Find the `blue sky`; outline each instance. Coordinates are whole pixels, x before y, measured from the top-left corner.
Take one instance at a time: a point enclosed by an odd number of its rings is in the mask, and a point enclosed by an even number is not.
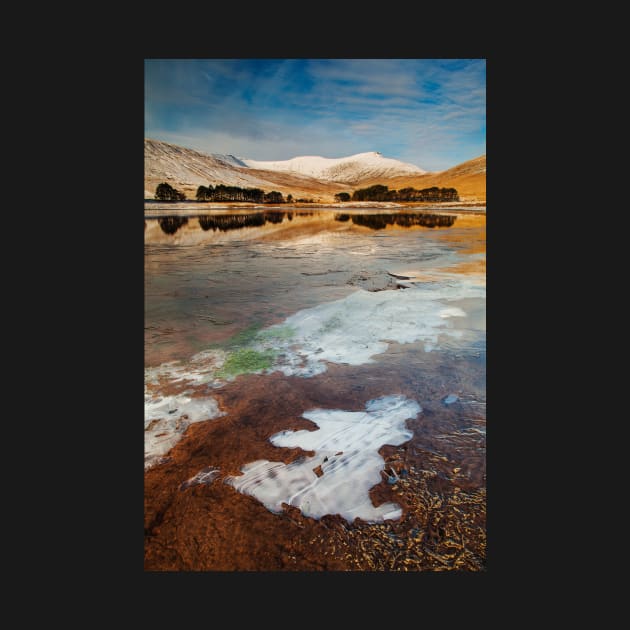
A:
[[[447,168],[486,153],[486,64],[484,59],[205,59],[145,60],[145,137],[161,140],[210,153],[224,153],[257,160],[284,160],[300,155],[320,155],[331,159],[373,150],[433,172]]]

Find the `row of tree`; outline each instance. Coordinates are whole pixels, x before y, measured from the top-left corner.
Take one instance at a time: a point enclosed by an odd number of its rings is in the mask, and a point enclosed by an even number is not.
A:
[[[349,193],[343,192],[335,195],[335,200],[340,202],[351,201],[417,201],[436,202],[459,201],[458,191],[454,188],[444,188],[432,187],[419,190],[410,187],[399,190],[389,190],[388,186],[378,184],[363,189],[359,189],[353,192],[351,197]]]
[[[410,187],[399,190],[389,190],[388,186],[378,184],[366,188],[355,190],[352,194],[345,192],[335,194],[335,200],[339,202],[356,201],[383,201],[440,202],[459,201],[458,191],[454,188],[439,188],[435,186],[419,190]],[[195,196],[198,201],[266,203],[274,204],[291,203],[295,200],[290,193],[285,200],[281,192],[275,191],[267,192],[258,188],[245,188],[217,184],[216,187],[199,185]],[[181,201],[186,199],[186,195],[167,183],[161,183],[156,188],[155,199],[166,201]],[[312,199],[298,199],[294,201],[305,203],[312,202]]]
[[[285,203],[285,200],[281,192],[273,191],[267,193],[263,190],[258,188],[243,188],[236,186],[227,186],[219,183],[216,187],[200,185],[197,190],[196,197],[198,201],[235,202],[274,203]],[[286,203],[290,203],[294,200],[290,193],[286,198]]]

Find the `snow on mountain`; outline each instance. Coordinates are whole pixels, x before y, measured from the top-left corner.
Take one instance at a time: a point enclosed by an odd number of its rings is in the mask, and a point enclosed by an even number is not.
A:
[[[345,190],[344,186],[334,182],[320,181],[314,178],[290,172],[268,171],[250,168],[243,160],[229,154],[208,154],[161,141],[145,138],[144,143],[144,198],[152,198],[157,185],[164,181],[186,194],[190,198],[194,198],[198,185],[226,185],[261,188],[267,192],[274,190],[296,197],[317,198],[324,196],[331,201],[334,193]]]
[[[250,170],[241,161],[231,155],[213,154],[206,154],[160,141],[145,138],[145,178],[151,180],[155,178],[178,184],[184,183],[207,185],[210,177],[227,185],[251,186],[260,183],[245,175],[240,169]],[[237,171],[234,166],[239,167]]]
[[[240,159],[232,155],[227,154],[229,155],[211,153],[209,155],[219,161],[227,164],[233,166],[242,167],[247,168],[247,164]]]
[[[379,177],[387,178],[405,175],[423,175],[426,171],[412,164],[384,157],[379,152],[368,152],[340,158],[327,158],[319,156],[301,156],[282,161],[261,161],[246,159],[242,159],[243,163],[252,168],[257,169],[286,172],[304,175],[326,181],[352,184],[365,179]]]

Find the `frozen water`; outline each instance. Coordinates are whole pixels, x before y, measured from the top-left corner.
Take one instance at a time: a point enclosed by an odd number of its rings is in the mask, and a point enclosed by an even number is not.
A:
[[[220,410],[216,401],[212,398],[191,398],[185,395],[154,397],[145,392],[144,451],[145,469],[155,464],[157,459],[166,453],[180,440],[182,435],[191,423],[212,419],[225,414]]]
[[[375,507],[370,499],[369,490],[381,481],[380,471],[384,468],[384,461],[377,451],[385,444],[399,445],[409,440],[413,434],[405,425],[406,419],[415,418],[422,409],[417,402],[400,395],[380,397],[367,403],[365,411],[352,412],[335,409],[315,409],[305,412],[302,416],[318,424],[319,430],[284,431],[271,436],[270,441],[277,447],[296,447],[315,452],[314,456],[301,458],[287,465],[281,462],[258,460],[243,466],[241,476],[228,477],[226,481],[238,491],[255,497],[273,512],[281,512],[283,503],[297,507],[307,516],[319,518],[326,514],[339,514],[349,522],[358,517],[369,522],[400,518],[402,511],[399,506],[391,502]]]
[[[416,286],[403,290],[372,292],[359,290],[345,298],[300,311],[286,319],[283,325],[288,326],[295,331],[294,337],[286,342],[282,359],[277,365],[277,369],[288,375],[313,376],[326,370],[324,361],[343,364],[356,365],[374,362],[373,356],[386,351],[390,342],[407,343],[422,341],[426,351],[432,350],[438,343],[438,335],[445,334],[455,337],[461,337],[461,331],[452,329],[448,320],[453,317],[465,317],[466,313],[461,308],[445,305],[448,300],[476,297],[485,297],[485,286],[463,280],[455,282],[437,284],[420,288]]]

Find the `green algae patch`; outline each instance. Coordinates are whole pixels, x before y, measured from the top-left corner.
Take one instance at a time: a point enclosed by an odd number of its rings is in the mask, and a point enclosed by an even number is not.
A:
[[[257,372],[271,367],[277,354],[272,350],[259,351],[246,348],[241,348],[230,353],[223,366],[215,374],[220,378],[224,378],[241,374]]]
[[[261,328],[261,324],[253,324],[238,333],[226,341],[225,345],[231,348],[245,346],[251,343],[257,336]]]
[[[209,347],[212,349],[234,350],[249,345],[254,341],[261,330],[262,326],[261,324],[253,324],[235,334],[230,338],[212,343]]]
[[[288,340],[295,336],[296,331],[293,327],[286,325],[282,326],[279,326],[263,330],[258,333],[257,338],[264,341],[279,340]]]

